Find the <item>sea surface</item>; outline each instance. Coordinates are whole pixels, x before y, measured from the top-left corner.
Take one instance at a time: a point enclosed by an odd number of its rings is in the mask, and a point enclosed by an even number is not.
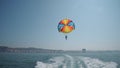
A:
[[[99,52],[95,51],[97,52],[93,52],[79,53],[65,53],[63,54],[59,53],[55,54],[51,53],[0,53],[0,68],[120,68],[120,52],[118,51],[105,51]]]

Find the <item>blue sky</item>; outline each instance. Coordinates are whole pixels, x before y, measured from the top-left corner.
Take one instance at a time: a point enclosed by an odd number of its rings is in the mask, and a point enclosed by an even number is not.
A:
[[[85,0],[87,1],[81,0],[0,0],[0,46],[19,47],[33,47],[40,48],[53,49],[72,50],[82,50],[80,49],[85,48],[88,50],[120,50],[120,1],[118,0]],[[65,36],[63,33],[59,33],[57,30],[57,26],[60,20],[65,19],[63,18],[67,18],[72,19],[76,26],[76,29],[72,32],[68,34],[68,40],[65,40],[64,37]]]

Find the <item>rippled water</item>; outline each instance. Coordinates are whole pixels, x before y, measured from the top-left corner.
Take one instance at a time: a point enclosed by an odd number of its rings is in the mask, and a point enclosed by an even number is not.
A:
[[[54,54],[42,53],[44,54],[38,53],[0,53],[0,68],[120,68],[120,52],[90,52],[88,53],[72,53],[58,54]]]

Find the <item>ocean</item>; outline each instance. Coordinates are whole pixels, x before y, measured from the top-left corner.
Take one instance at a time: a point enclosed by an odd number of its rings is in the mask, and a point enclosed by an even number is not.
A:
[[[120,52],[118,51],[103,51],[99,52],[95,51],[94,52],[78,53],[56,53],[58,54],[50,53],[0,53],[0,68],[120,68]]]

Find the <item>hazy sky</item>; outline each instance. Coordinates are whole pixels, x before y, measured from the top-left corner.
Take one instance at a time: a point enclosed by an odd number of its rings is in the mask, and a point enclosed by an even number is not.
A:
[[[76,50],[82,50],[80,49],[85,48],[88,50],[120,50],[120,0],[0,0],[0,46],[19,47],[33,47],[50,49],[54,49],[71,50],[69,49]],[[68,40],[65,40],[64,36],[66,36],[62,33],[58,33],[57,26],[60,20],[65,19],[63,18],[67,18],[72,19],[76,26],[76,30],[68,34]]]

